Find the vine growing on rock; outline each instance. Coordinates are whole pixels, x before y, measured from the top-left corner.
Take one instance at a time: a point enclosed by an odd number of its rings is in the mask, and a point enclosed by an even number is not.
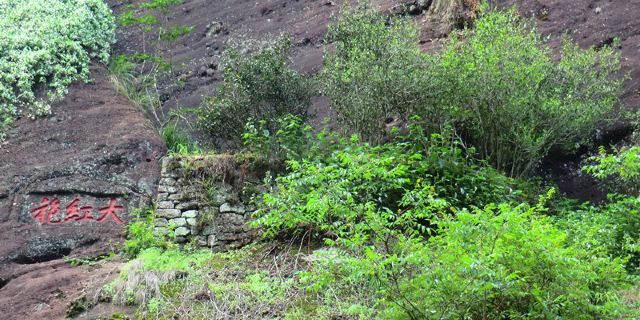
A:
[[[0,139],[4,138],[8,126],[18,117],[24,115],[33,117],[49,113],[51,103],[64,97],[67,93],[69,85],[75,81],[89,79],[90,63],[93,58],[106,63],[109,57],[110,45],[115,42],[115,25],[111,10],[102,0],[0,0],[0,28],[3,32],[0,36]]]

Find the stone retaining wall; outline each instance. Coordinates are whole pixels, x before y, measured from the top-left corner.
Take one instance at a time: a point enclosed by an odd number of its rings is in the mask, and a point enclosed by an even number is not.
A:
[[[249,197],[244,195],[247,185],[259,186],[261,177],[252,166],[253,159],[231,155],[217,155],[215,156],[181,157],[168,157],[163,159],[162,164],[161,178],[158,189],[155,228],[156,232],[168,234],[177,243],[191,242],[203,247],[209,247],[217,251],[239,248],[256,239],[257,231],[246,225],[256,208],[248,205]]]

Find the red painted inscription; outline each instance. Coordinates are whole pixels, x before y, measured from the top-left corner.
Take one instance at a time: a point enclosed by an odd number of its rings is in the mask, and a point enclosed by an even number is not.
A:
[[[44,197],[41,201],[39,206],[31,210],[34,220],[38,221],[42,224],[47,224],[56,225],[75,221],[79,222],[84,221],[92,221],[94,220],[98,222],[113,221],[118,224],[123,224],[123,220],[117,215],[124,210],[124,206],[118,205],[115,198],[111,198],[107,206],[99,209],[97,213],[102,214],[96,219],[92,216],[93,206],[87,205],[81,207],[80,199],[76,198],[66,205],[64,220],[60,208],[60,201],[56,198],[51,199]]]

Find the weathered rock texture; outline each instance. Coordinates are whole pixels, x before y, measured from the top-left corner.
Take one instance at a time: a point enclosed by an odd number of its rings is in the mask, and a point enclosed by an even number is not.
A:
[[[124,225],[129,219],[133,209],[152,201],[161,170],[157,161],[166,150],[163,142],[141,111],[114,90],[104,69],[95,66],[92,71],[93,82],[88,84],[74,84],[66,98],[52,107],[52,115],[34,120],[21,118],[0,149],[0,319],[63,319],[67,301],[61,298],[72,294],[90,276],[102,277],[99,273],[72,267],[61,258],[66,256],[82,258],[95,257],[120,250],[125,230]]]
[[[247,156],[215,155],[216,156],[182,157],[167,157],[162,160],[162,177],[158,189],[155,227],[156,233],[167,234],[178,243],[192,242],[204,247],[209,247],[217,251],[239,248],[255,239],[258,232],[247,225],[255,209],[250,203],[251,190],[258,191],[260,184],[263,170],[258,160]]]

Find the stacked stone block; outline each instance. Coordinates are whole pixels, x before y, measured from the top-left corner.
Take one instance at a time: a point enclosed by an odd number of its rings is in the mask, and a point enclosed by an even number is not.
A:
[[[184,168],[189,161],[198,161],[202,158],[178,158],[168,157],[163,160],[161,178],[158,189],[155,227],[156,233],[174,233],[171,238],[180,243],[193,242],[203,247],[209,247],[215,250],[220,251],[242,247],[255,239],[257,232],[246,224],[256,209],[243,203],[239,188],[224,181],[223,177],[207,177],[216,183],[207,190],[202,190],[194,180],[184,176]]]

